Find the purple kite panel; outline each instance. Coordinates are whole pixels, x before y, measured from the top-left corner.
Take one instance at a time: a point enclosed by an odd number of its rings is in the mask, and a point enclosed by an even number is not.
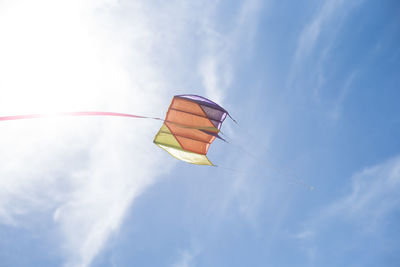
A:
[[[226,117],[227,113],[228,112],[224,111],[218,109],[212,108],[208,106],[201,105],[201,107],[203,110],[207,115],[207,117],[211,119],[216,121],[223,122]]]
[[[214,102],[206,98],[196,95],[177,95],[174,97],[179,97],[187,99],[190,99],[196,102],[196,103],[211,107],[224,111],[226,110],[224,109],[220,106]]]

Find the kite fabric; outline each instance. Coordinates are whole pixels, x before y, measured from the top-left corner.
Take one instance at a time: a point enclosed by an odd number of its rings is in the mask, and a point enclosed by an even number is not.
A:
[[[107,116],[126,117],[142,119],[150,119],[163,121],[163,125],[156,135],[153,142],[158,146],[162,148],[177,159],[194,164],[215,166],[209,160],[206,155],[211,144],[216,138],[226,141],[218,135],[222,124],[227,116],[231,117],[227,111],[213,101],[197,95],[176,95],[173,98],[166,115],[165,119],[137,115],[124,113],[96,111],[63,112],[51,114],[35,114],[4,116],[0,116],[0,122],[5,121],[32,119],[60,116]]]
[[[177,159],[193,164],[214,166],[206,156],[210,145],[217,138],[223,139],[218,135],[222,124],[225,119],[229,115],[227,111],[212,101],[203,97],[195,95],[175,95],[172,100],[161,128],[156,135],[153,142],[158,146],[162,148]]]

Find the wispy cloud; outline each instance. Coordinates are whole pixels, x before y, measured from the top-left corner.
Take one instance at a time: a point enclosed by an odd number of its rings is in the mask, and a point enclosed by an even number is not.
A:
[[[329,119],[335,121],[339,119],[342,111],[344,102],[360,69],[352,69],[347,71],[350,75],[344,75],[342,83],[337,77],[334,83],[331,80],[332,71],[336,69],[332,63],[335,45],[342,40],[340,33],[344,29],[350,15],[356,8],[362,4],[363,0],[348,2],[341,0],[328,0],[323,3],[301,30],[298,38],[290,70],[288,81],[288,85],[291,89],[296,86],[306,88],[307,92],[311,89],[313,100],[317,103],[321,103],[325,107],[330,107],[328,114]],[[327,104],[323,97],[327,90],[331,90],[337,93],[336,100]],[[339,84],[337,88],[332,88],[331,84]],[[335,53],[341,53],[336,50]]]
[[[172,267],[188,267],[195,266],[194,261],[195,257],[200,253],[200,249],[197,247],[193,247],[190,249],[188,249],[180,252],[180,257],[172,265]]]
[[[331,119],[335,121],[339,119],[341,116],[344,103],[345,100],[347,96],[351,90],[353,83],[357,76],[357,71],[353,71],[347,78],[342,87],[338,90],[340,92],[339,93],[333,106],[330,112],[331,116]]]
[[[328,207],[324,212],[324,216],[328,217],[333,216],[340,216],[351,221],[363,220],[365,229],[378,230],[390,213],[400,205],[400,195],[398,194],[400,190],[400,155],[394,158],[378,165],[366,168],[352,177],[352,183],[351,192]]]
[[[156,123],[140,121],[77,118],[73,119],[54,119],[6,123],[2,124],[0,180],[0,219],[2,223],[16,226],[35,227],[29,215],[44,213],[54,220],[55,226],[59,229],[61,240],[57,242],[66,258],[65,266],[88,266],[94,257],[104,245],[109,237],[119,226],[133,200],[155,181],[157,175],[171,167],[153,168],[163,155],[158,153],[153,147],[151,141]],[[130,26],[137,28],[133,34],[117,23],[125,24],[115,18],[119,6],[113,1],[94,2],[88,1],[37,1],[33,3],[27,1],[5,2],[1,16],[0,31],[5,40],[0,43],[1,95],[1,114],[71,110],[105,110],[149,114],[154,114],[157,106],[161,111],[169,100],[163,97],[169,82],[163,77],[162,70],[153,64],[153,54],[146,53],[147,47],[156,45],[158,32],[146,25],[147,14],[140,12],[140,5],[132,9],[135,19]]]
[[[214,6],[202,1],[192,4],[182,1],[175,1],[163,4],[146,1],[131,2],[117,1],[51,1],[44,0],[33,3],[27,1],[1,2],[0,31],[3,40],[0,44],[1,69],[0,86],[1,93],[0,110],[1,115],[64,110],[108,110],[161,116],[177,86],[180,71],[184,72],[191,67],[179,65],[171,72],[170,63],[180,62],[176,58],[186,58],[186,35],[198,31],[197,24],[183,23],[197,21],[203,25],[205,50],[195,50],[201,61],[191,65],[193,70],[199,65],[204,72],[204,84],[208,95],[221,98],[231,78],[231,67],[228,59],[235,47],[232,43],[245,32],[242,25],[248,23],[254,8],[245,9],[240,16],[239,22],[228,35],[211,33],[215,28],[212,11],[194,8],[197,4],[207,6],[213,11]],[[66,266],[88,266],[120,224],[133,200],[155,181],[157,175],[168,170],[173,164],[161,167],[158,163],[167,155],[153,147],[151,140],[158,123],[120,119],[75,118],[71,119],[50,119],[31,121],[3,123],[0,156],[0,223],[29,227],[28,215],[44,212],[52,219],[59,231]],[[188,266],[196,253],[185,252],[177,266]]]
[[[308,251],[312,251],[313,258],[318,250],[323,250],[323,246],[319,246],[318,240],[326,240],[328,234],[330,236],[331,242],[335,242],[335,233],[347,231],[349,229],[357,229],[357,233],[365,236],[372,235],[378,235],[387,230],[386,226],[394,214],[400,207],[400,155],[372,167],[368,167],[352,176],[349,192],[328,205],[322,208],[320,212],[310,220],[306,222],[303,230],[293,236],[303,242],[302,248]],[[350,245],[346,238],[346,245]]]
[[[234,56],[241,55],[248,53],[251,46],[251,41],[256,31],[261,3],[257,0],[249,0],[247,1],[240,1],[237,9],[238,15],[232,19],[232,27],[225,29],[220,29],[219,20],[218,16],[215,16],[218,11],[218,5],[212,6],[212,11],[208,13],[214,16],[205,19],[201,25],[201,29],[204,40],[201,44],[203,48],[203,56],[200,60],[199,68],[199,72],[202,78],[203,85],[206,91],[206,95],[221,104],[233,79],[235,69],[234,66],[235,61]],[[244,52],[238,53],[239,49]]]
[[[305,26],[298,39],[298,43],[295,54],[294,58],[295,64],[304,57],[308,56],[315,46],[326,23],[330,21],[334,15],[336,10],[343,4],[344,0],[327,0],[322,6],[317,13],[307,25]]]
[[[305,230],[294,235],[295,238],[298,239],[306,239],[311,237],[315,234],[314,233],[312,230],[308,229]]]

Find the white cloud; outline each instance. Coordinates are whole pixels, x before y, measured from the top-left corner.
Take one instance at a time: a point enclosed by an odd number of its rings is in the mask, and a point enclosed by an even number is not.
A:
[[[180,256],[178,260],[174,263],[173,262],[172,267],[186,267],[195,266],[194,264],[194,260],[195,258],[200,252],[199,248],[192,248],[180,252]]]
[[[158,123],[106,118],[67,118],[2,123],[0,182],[0,221],[6,224],[30,226],[29,215],[42,212],[53,213],[54,222],[60,231],[62,250],[66,258],[65,266],[87,266],[104,245],[108,238],[118,227],[133,199],[153,183],[156,176],[170,167],[153,168],[161,161],[162,155],[155,150],[151,141]],[[117,12],[118,7],[111,1],[98,2],[82,1],[19,1],[3,3],[0,26],[1,41],[0,46],[0,71],[1,115],[67,110],[102,110],[128,112],[152,115],[157,109],[160,116],[171,98],[164,98],[168,84],[159,68],[152,63],[152,55],[142,50],[146,45],[154,46],[158,33],[145,25],[146,15],[137,11],[132,27],[137,27],[133,38],[126,32],[126,28],[120,29],[113,12]],[[124,59],[124,54],[132,57]]]
[[[334,50],[338,40],[341,40],[340,35],[349,15],[355,8],[362,4],[363,0],[354,1],[332,0],[327,0],[317,10],[310,20],[301,31],[298,38],[295,52],[288,80],[288,84],[290,88],[296,87],[296,84],[300,84],[305,88],[311,88],[314,100],[322,106],[326,107],[332,105],[328,115],[329,119],[336,121],[341,117],[344,102],[351,88],[353,82],[359,71],[358,69],[350,70],[351,74],[344,78],[343,83],[338,90],[332,89],[338,92],[336,99],[333,103],[325,102],[322,98],[324,92],[326,92],[326,88],[331,88],[331,82],[330,77],[334,69],[332,63],[333,56],[332,51]]]
[[[209,13],[213,17],[207,17],[203,22],[201,26],[202,34],[204,37],[202,44],[204,50],[203,57],[200,59],[199,72],[202,78],[203,85],[206,91],[206,95],[217,102],[222,103],[229,87],[233,79],[234,71],[234,65],[235,61],[234,57],[248,53],[251,46],[251,41],[257,28],[258,16],[261,6],[260,0],[250,0],[248,1],[241,1],[238,10],[238,15],[232,21],[234,27],[229,27],[227,31],[218,29],[218,24],[214,21],[217,5],[212,7]],[[241,53],[237,52],[241,49]]]
[[[399,192],[400,190],[400,156],[399,156],[372,167],[369,167],[360,172],[355,174],[352,178],[352,185],[351,192],[347,195],[334,203],[326,209],[325,216],[342,216],[350,221],[359,220],[363,220],[365,229],[376,230],[384,221],[387,217],[394,209],[399,208],[400,200]]]
[[[344,1],[342,0],[327,0],[322,6],[318,12],[313,18],[310,23],[307,24],[300,35],[298,41],[298,45],[295,54],[295,62],[308,55],[312,50],[316,44],[323,28],[325,24],[331,20],[337,9],[341,6]]]
[[[339,90],[339,93],[331,111],[330,112],[331,119],[335,121],[338,120],[341,116],[344,103],[345,100],[350,91],[353,84],[354,80],[357,76],[357,71],[353,71],[347,78],[343,85]]]
[[[372,167],[368,167],[352,176],[350,188],[349,192],[328,205],[322,208],[320,212],[314,213],[312,219],[306,222],[303,230],[293,236],[303,242],[302,248],[308,252],[312,252],[310,257],[311,261],[315,256],[318,250],[322,250],[323,246],[318,246],[319,239],[326,240],[323,236],[328,235],[331,242],[336,241],[332,233],[344,232],[349,229],[357,229],[357,234],[366,236],[371,235],[377,235],[387,230],[386,225],[392,220],[391,216],[400,209],[400,155]],[[346,238],[346,245],[349,245],[349,240]]]
[[[208,34],[202,35],[207,48],[205,52],[194,48],[187,48],[186,39],[205,21],[210,29],[215,28],[212,19],[214,7],[204,0],[189,5],[186,1],[175,1],[164,4],[147,1],[56,1],[44,0],[34,1],[1,1],[0,16],[0,59],[0,115],[77,110],[102,110],[162,116],[173,94],[181,87],[182,79],[193,80],[190,76],[182,77],[181,73],[185,73],[199,64],[197,60],[190,66],[186,66],[187,50],[200,54],[200,66],[206,62],[205,85],[207,94],[219,99],[232,78],[230,63],[226,63],[234,48],[234,44],[227,45],[230,52],[219,57],[220,48],[242,36],[245,31],[241,25],[249,22],[251,11],[242,13],[230,36]],[[88,266],[110,236],[119,226],[133,200],[155,181],[156,176],[172,167],[173,159],[166,165],[159,165],[167,155],[153,146],[151,141],[159,123],[146,121],[114,118],[62,118],[12,122],[3,122],[0,126],[2,131],[0,158],[0,223],[29,227],[28,215],[41,213],[50,214],[60,232],[62,251],[66,258],[65,266]],[[178,264],[187,267],[196,253],[185,252]],[[186,92],[191,91],[193,87],[184,88]],[[200,9],[199,6],[206,6],[211,9]],[[209,77],[218,77],[215,82]]]
[[[288,85],[290,89],[300,82],[304,82],[311,78],[313,82],[312,86],[307,85],[307,88],[312,88],[314,99],[320,103],[320,91],[327,79],[325,73],[325,64],[330,55],[334,41],[342,23],[346,20],[344,14],[346,14],[350,4],[342,0],[328,0],[321,4],[315,13],[302,29],[298,37],[288,79]],[[311,60],[312,69],[307,64],[308,60]],[[342,7],[347,4],[346,9]]]
[[[314,233],[312,230],[308,229],[306,230],[305,230],[301,232],[300,232],[293,236],[297,239],[306,239],[311,237],[315,234]]]

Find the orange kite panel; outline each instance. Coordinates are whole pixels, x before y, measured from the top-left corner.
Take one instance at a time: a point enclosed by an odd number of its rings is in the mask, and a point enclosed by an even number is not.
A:
[[[204,156],[207,152],[210,144],[208,143],[203,142],[187,138],[179,136],[175,136],[175,137],[182,147],[185,150],[193,152],[200,154],[204,154]]]
[[[208,118],[196,115],[195,115],[181,111],[170,109],[169,110],[166,117],[166,121],[168,122],[172,122],[174,123],[192,127],[211,127],[216,128]]]
[[[174,97],[170,106],[169,109],[173,109],[187,112],[192,114],[201,116],[207,118],[207,116],[206,114],[200,106],[200,105],[194,102],[190,101],[189,100],[177,97]]]
[[[165,123],[170,130],[174,135],[181,136],[197,140],[204,142],[211,143],[215,140],[216,137],[208,134],[198,129],[186,128],[180,126],[172,123],[165,122]]]

